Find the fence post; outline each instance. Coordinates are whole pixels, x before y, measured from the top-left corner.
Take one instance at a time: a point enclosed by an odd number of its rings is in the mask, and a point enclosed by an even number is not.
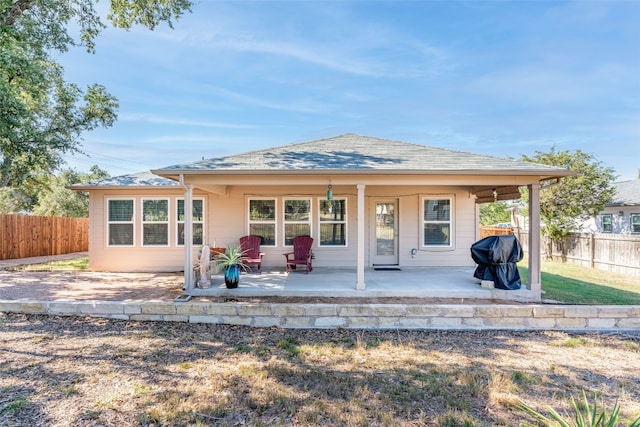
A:
[[[595,268],[595,233],[590,233],[590,266],[592,269]]]

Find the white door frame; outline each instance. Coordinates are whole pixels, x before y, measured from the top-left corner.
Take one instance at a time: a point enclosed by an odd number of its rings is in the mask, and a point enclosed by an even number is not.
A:
[[[371,222],[370,231],[371,235],[370,244],[370,263],[372,266],[377,265],[399,265],[398,243],[399,231],[399,199],[391,197],[375,197],[371,199],[371,208],[370,212]],[[385,247],[380,247],[378,239],[380,232],[384,233],[383,227],[388,229],[389,225],[393,228],[390,230],[392,239],[389,246]],[[378,204],[387,204],[393,206],[392,217],[385,209],[385,212],[378,212]],[[379,250],[387,254],[379,254]],[[385,223],[383,226],[380,221]],[[379,224],[381,228],[379,231]]]

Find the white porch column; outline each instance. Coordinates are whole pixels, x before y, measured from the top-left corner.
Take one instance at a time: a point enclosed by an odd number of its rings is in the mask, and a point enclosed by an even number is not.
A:
[[[365,212],[365,184],[357,184],[357,220],[358,224],[357,231],[358,240],[357,251],[357,273],[356,290],[365,290]]]
[[[529,261],[528,266],[529,272],[528,289],[537,292],[541,294],[541,263],[540,258],[541,246],[540,242],[541,236],[540,231],[540,184],[532,184],[528,185],[529,197],[529,234],[528,238],[529,254],[528,253]]]
[[[184,287],[187,292],[194,287],[194,281],[192,252],[193,240],[193,213],[192,198],[193,188],[192,184],[183,184],[185,189],[184,194],[184,213],[185,217],[184,222]]]

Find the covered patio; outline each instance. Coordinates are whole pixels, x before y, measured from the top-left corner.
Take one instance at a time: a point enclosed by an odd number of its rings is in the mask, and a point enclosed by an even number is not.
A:
[[[187,296],[200,296],[251,297],[256,296],[308,297],[390,298],[397,297],[498,300],[528,302],[539,301],[539,294],[524,287],[519,290],[504,290],[487,288],[480,285],[473,276],[474,267],[404,267],[398,270],[376,270],[372,268],[365,268],[366,289],[360,290],[354,289],[357,275],[356,268],[339,268],[315,267],[311,273],[293,272],[287,273],[282,269],[271,269],[258,273],[242,273],[238,288],[226,289],[223,274],[212,274],[210,284],[200,285],[186,291]]]

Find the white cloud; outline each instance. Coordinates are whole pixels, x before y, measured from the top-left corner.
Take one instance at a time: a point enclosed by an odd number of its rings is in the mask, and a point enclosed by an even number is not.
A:
[[[254,125],[250,125],[230,123],[210,121],[176,118],[146,114],[136,113],[126,113],[119,116],[119,120],[137,122],[144,122],[157,124],[196,127],[223,128],[230,129],[252,129],[256,127]]]
[[[209,90],[225,98],[248,105],[256,106],[271,109],[294,112],[305,113],[321,113],[331,110],[331,105],[319,102],[312,99],[304,99],[292,101],[286,103],[273,101],[232,91],[224,88],[220,88],[210,87]]]

